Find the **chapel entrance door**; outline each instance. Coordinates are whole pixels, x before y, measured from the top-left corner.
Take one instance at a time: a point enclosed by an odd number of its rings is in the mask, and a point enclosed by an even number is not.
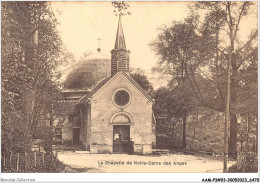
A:
[[[80,139],[80,128],[73,128],[73,145],[79,145]]]
[[[129,148],[130,132],[130,125],[114,125],[113,128],[113,153],[127,153],[129,152]]]

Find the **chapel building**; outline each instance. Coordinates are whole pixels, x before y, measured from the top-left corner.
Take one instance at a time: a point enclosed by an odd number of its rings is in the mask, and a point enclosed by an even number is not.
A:
[[[68,119],[62,127],[62,143],[69,142],[73,145],[81,144],[92,153],[128,153],[129,149],[129,144],[130,138],[134,143],[134,149],[135,153],[151,153],[156,142],[155,131],[155,122],[152,108],[154,101],[146,92],[143,88],[139,86],[129,74],[129,56],[130,52],[127,50],[121,20],[119,17],[115,44],[114,48],[111,52],[111,61],[109,60],[111,67],[111,75],[101,80],[92,88],[87,90],[63,90],[64,100],[71,101],[75,104],[74,112],[68,116]]]

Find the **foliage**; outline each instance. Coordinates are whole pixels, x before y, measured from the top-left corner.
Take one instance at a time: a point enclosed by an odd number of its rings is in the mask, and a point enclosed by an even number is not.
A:
[[[26,153],[26,157],[24,153],[19,153],[19,169],[17,172],[17,154],[15,153],[8,153],[2,154],[2,172],[5,173],[15,172],[22,173],[28,172],[29,173],[50,173],[54,172],[59,173],[64,171],[65,167],[65,165],[56,158],[53,154],[49,154],[49,155],[37,152],[29,152],[31,153]],[[3,156],[5,156],[5,162],[6,164],[4,166],[3,160],[4,160]],[[36,157],[36,161],[35,163],[35,159]],[[35,165],[36,162],[36,167]]]
[[[239,97],[245,94],[248,96],[248,89],[252,91],[250,97],[256,97],[256,86],[257,70],[255,66],[257,61],[257,52],[256,54],[257,47],[256,43],[257,37],[257,29],[252,30],[251,34],[247,37],[246,41],[241,41],[239,37],[240,33],[241,21],[247,17],[254,8],[254,4],[251,2],[218,2],[216,3],[206,2],[196,3],[196,7],[200,9],[204,9],[208,10],[203,26],[203,34],[207,40],[211,40],[212,44],[209,46],[211,62],[210,69],[212,75],[212,79],[219,93],[219,98],[224,104],[226,89],[226,72],[228,56],[231,54],[231,104],[231,112],[236,113],[242,112],[242,110],[237,110],[242,103],[238,103]],[[247,87],[243,86],[248,82]],[[229,47],[233,53],[230,53]]]
[[[171,87],[173,87],[182,81],[189,78],[190,82],[190,87],[192,87],[194,92],[200,100],[201,105],[214,107],[217,102],[215,110],[224,111],[226,87],[226,64],[228,52],[227,32],[227,28],[225,7],[227,2],[197,2],[195,8],[205,9],[204,19],[195,10],[191,11],[191,15],[182,22],[175,22],[170,26],[165,26],[160,29],[161,31],[157,37],[150,45],[159,57],[158,65],[154,70],[160,73],[172,76]],[[241,108],[246,100],[252,101],[256,97],[257,59],[257,49],[256,40],[257,36],[254,29],[244,44],[238,39],[239,30],[237,30],[235,40],[235,52],[232,58],[232,77],[234,77],[232,80],[231,89],[238,92],[234,98],[237,99],[232,101],[232,109],[235,110],[239,108],[239,112],[242,112]],[[233,21],[239,23],[234,25],[239,26],[234,28],[239,29],[241,19],[249,14],[250,8],[253,5],[249,2],[231,2],[233,17]],[[237,103],[247,96],[250,97],[242,102]],[[205,83],[207,83],[208,88],[205,88]],[[207,93],[214,93],[214,96]],[[236,93],[232,92],[233,96]],[[256,104],[253,108],[256,109]],[[211,104],[207,102],[212,101]]]
[[[219,93],[220,98],[224,104],[226,99],[226,115],[230,117],[230,130],[229,151],[235,159],[236,155],[237,127],[237,119],[236,114],[241,113],[255,113],[257,109],[257,105],[250,105],[251,101],[257,99],[257,70],[254,63],[257,61],[257,28],[253,28],[252,32],[247,37],[245,41],[240,39],[241,34],[240,31],[242,26],[241,21],[250,15],[250,13],[254,11],[256,4],[251,2],[219,2],[215,3],[211,2],[203,2],[195,4],[199,10],[204,9],[208,10],[208,14],[206,14],[206,20],[203,26],[204,26],[211,37],[215,41],[215,46],[208,48],[212,50],[211,56],[213,63],[211,69],[214,78],[213,82],[215,82]],[[212,31],[208,31],[213,24],[218,28]],[[225,71],[230,75],[230,77],[223,75]],[[213,14],[217,14],[217,19],[210,15]],[[248,77],[251,81],[247,86]],[[220,20],[221,24],[216,22]],[[246,108],[245,104],[249,104]]]
[[[61,41],[56,29],[57,21],[48,2],[1,2],[2,16],[1,21],[2,25],[1,29],[2,33],[2,69],[2,89],[2,144],[7,150],[16,151],[27,151],[31,143],[31,141],[38,124],[38,118],[42,110],[49,109],[51,104],[57,95],[58,91],[58,85],[57,80],[59,75],[56,69],[61,61],[59,58],[61,51]]]
[[[176,22],[175,20],[171,26],[165,26],[161,28],[161,31],[157,37],[150,45],[159,57],[159,61],[157,65],[153,70],[162,74],[166,74],[171,76],[171,79],[169,83],[169,87],[172,88],[182,84],[183,82],[187,83],[187,88],[191,89],[196,96],[200,101],[200,105],[208,106],[212,106],[207,98],[208,97],[212,97],[212,95],[207,95],[207,92],[204,92],[204,88],[207,91],[209,87],[205,87],[206,84],[210,84],[210,76],[205,76],[203,70],[207,70],[208,65],[208,53],[207,49],[208,45],[204,43],[208,40],[202,35],[200,28],[198,27],[199,21],[199,17],[196,15],[191,15],[182,22]],[[212,87],[210,90],[214,90]]]
[[[164,87],[160,88],[155,92],[155,95],[154,100],[155,98],[154,112],[156,116],[163,116],[170,120],[174,117],[174,118],[179,119],[177,118],[187,117],[190,112],[196,109],[199,105],[199,101],[193,91],[189,84],[188,80],[186,80],[186,81],[182,83],[175,87],[169,88]]]
[[[186,124],[187,118],[190,112],[194,110],[197,106],[197,101],[195,96],[192,90],[189,86],[187,81],[186,81],[171,89],[163,88],[158,89],[155,95],[155,101],[154,110],[155,116],[163,118],[164,119],[160,121],[161,123],[165,122],[164,120],[168,121],[172,121],[174,124],[177,120],[182,119],[183,125],[183,146],[185,149],[186,145]]]
[[[12,102],[16,100],[10,97],[10,93],[9,95],[4,93],[3,88],[2,89],[2,106],[4,105],[4,107],[2,107],[2,112],[1,131],[1,136],[2,142],[1,147],[2,151],[13,151],[14,153],[19,152],[25,152],[29,150],[30,148],[30,143],[29,139],[31,139],[30,132],[29,128],[26,122],[25,117],[22,112],[22,111],[17,110],[12,106]]]
[[[187,81],[190,83],[185,86],[191,89],[183,90],[189,97],[191,91],[198,100],[198,105],[208,107],[218,111],[224,112],[227,95],[227,64],[229,60],[231,64],[230,103],[230,148],[231,150],[233,145],[233,154],[236,154],[234,148],[236,147],[237,119],[236,114],[252,114],[257,115],[257,98],[257,39],[257,29],[255,26],[250,34],[241,36],[242,21],[252,13],[258,4],[250,2],[231,2],[196,2],[194,7],[191,8],[190,15],[182,22],[173,22],[173,25],[162,27],[160,32],[156,39],[150,45],[159,57],[158,65],[154,70],[160,73],[169,75],[173,78],[169,84],[169,90]],[[181,111],[173,106],[171,108],[181,113],[185,111],[185,107]],[[180,101],[187,102],[180,97]],[[242,36],[246,40],[241,40]]]
[[[146,75],[144,70],[140,69],[141,68],[134,69],[132,68],[130,72],[130,75],[139,85],[140,86],[151,96],[153,96],[154,92],[152,84],[151,84]]]
[[[131,6],[127,3],[129,2],[119,1],[113,1],[112,4],[113,5],[115,9],[114,10],[115,15],[118,16],[124,16],[128,14],[128,15],[132,15],[130,14],[132,13],[126,10]]]
[[[185,22],[176,22],[175,20],[171,26],[165,26],[160,29],[161,31],[156,40],[153,41],[150,45],[158,56],[159,56],[159,60],[158,65],[155,69],[165,74],[170,74],[173,80],[177,80],[177,82],[182,81],[190,75],[195,73],[196,69],[203,64],[199,58],[201,57],[201,53],[205,47],[204,41],[199,34],[197,25],[198,23],[198,16],[190,16],[183,21]]]
[[[228,168],[228,172],[231,173],[235,173],[239,172],[250,173],[258,172],[258,167],[257,154],[253,152],[245,152],[238,155],[238,159],[237,163]]]

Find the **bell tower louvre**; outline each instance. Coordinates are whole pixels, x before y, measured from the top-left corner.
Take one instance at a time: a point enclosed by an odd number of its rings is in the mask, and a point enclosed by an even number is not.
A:
[[[115,75],[118,71],[124,71],[127,73],[129,73],[129,52],[126,48],[125,40],[124,38],[123,29],[121,21],[121,17],[119,16],[118,26],[116,38],[115,46],[113,50],[111,52],[111,76]]]

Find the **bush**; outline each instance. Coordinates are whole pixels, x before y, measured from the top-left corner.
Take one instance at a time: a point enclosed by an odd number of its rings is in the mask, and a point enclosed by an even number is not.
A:
[[[247,172],[249,173],[258,172],[258,158],[256,153],[254,152],[243,152],[245,153],[240,153],[237,158],[237,163],[231,166],[228,170],[228,172],[232,173],[239,172]]]
[[[53,155],[49,155],[38,152],[36,154],[32,153],[27,153],[26,158],[25,155],[20,153],[19,160],[19,170],[17,171],[17,154],[11,153],[3,153],[2,156],[2,172],[6,173],[8,172],[21,172],[36,173],[34,172],[43,173],[50,173],[54,172],[57,173],[61,172],[65,169],[65,165],[61,162],[54,156]],[[36,156],[36,167],[35,164],[35,154]],[[3,161],[5,158],[5,163],[4,165]],[[3,156],[5,157],[4,159]]]

